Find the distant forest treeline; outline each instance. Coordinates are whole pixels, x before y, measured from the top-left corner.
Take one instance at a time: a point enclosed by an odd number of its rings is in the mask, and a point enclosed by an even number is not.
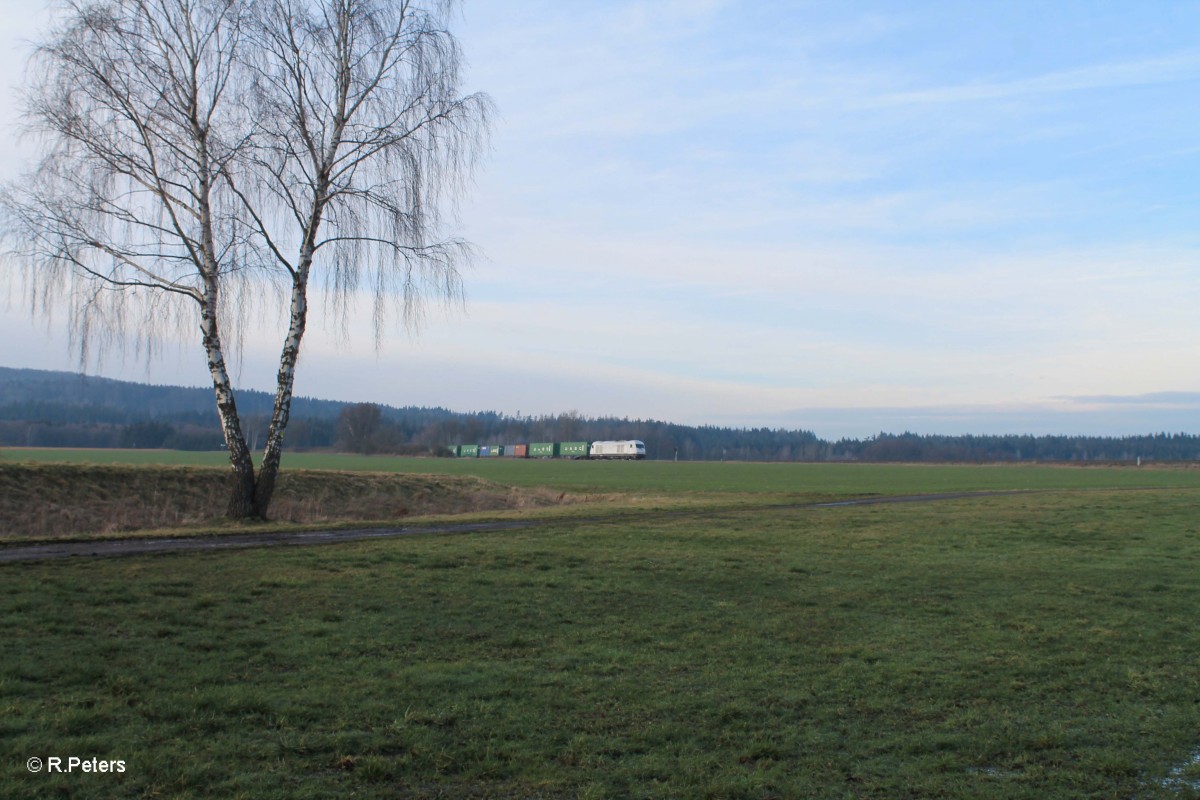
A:
[[[682,425],[659,421],[583,417],[574,413],[535,417],[514,417],[490,411],[462,413],[436,408],[378,406],[301,398],[294,400],[287,438],[289,448],[389,453],[429,453],[446,444],[506,444],[536,441],[640,439],[646,443],[648,458],[689,460],[934,462],[1200,460],[1200,437],[1184,433],[1123,437],[1059,436],[957,436],[884,433],[865,439],[820,440],[812,431]],[[211,389],[146,385],[68,373],[0,368],[0,446],[165,448],[188,450],[222,449],[223,445]],[[256,449],[265,434],[273,397],[265,392],[245,390],[237,396],[248,442]]]

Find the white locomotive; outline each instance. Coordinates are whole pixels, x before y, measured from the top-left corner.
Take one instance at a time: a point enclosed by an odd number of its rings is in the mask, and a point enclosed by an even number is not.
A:
[[[645,444],[639,440],[622,440],[620,441],[599,441],[591,443],[588,454],[590,459],[644,459],[646,455]]]

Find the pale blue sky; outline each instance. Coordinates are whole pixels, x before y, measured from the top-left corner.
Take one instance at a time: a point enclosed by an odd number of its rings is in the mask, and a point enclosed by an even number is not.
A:
[[[484,254],[467,277],[466,310],[431,313],[418,339],[396,332],[377,355],[369,329],[340,346],[317,325],[303,356],[297,391],[320,397],[534,414],[567,410],[698,423],[806,427],[827,438],[888,431],[1082,433],[1200,432],[1200,281],[1200,4],[1141,2],[559,2],[467,0],[457,29],[470,66],[468,88],[490,92],[499,109],[488,158],[462,211],[460,230]],[[110,357],[96,372],[157,382],[203,383],[203,357],[191,343],[150,366]],[[28,347],[5,349],[5,365],[65,368],[72,364],[58,327]],[[275,335],[247,343],[242,383],[270,388]],[[15,23],[5,35],[4,74],[15,76],[12,36],[32,34]],[[34,18],[18,0],[0,0],[6,21]],[[0,334],[26,324],[20,310],[0,311]],[[6,153],[0,167],[12,176],[15,158]],[[11,89],[0,107],[12,121]]]

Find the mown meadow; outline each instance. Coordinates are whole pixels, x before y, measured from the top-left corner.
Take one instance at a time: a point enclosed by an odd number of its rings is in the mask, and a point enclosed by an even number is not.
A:
[[[1155,466],[1070,466],[1037,463],[968,465],[650,461],[628,462],[545,459],[467,458],[423,458],[299,452],[285,454],[285,469],[391,473],[469,475],[513,486],[551,487],[565,490],[630,492],[796,494],[855,496],[865,494],[899,494],[983,490],[1158,487],[1200,487],[1200,466],[1171,464]],[[0,463],[58,463],[212,467],[228,468],[228,458],[221,452],[146,450],[35,448],[0,448]]]
[[[7,754],[0,782],[1,797],[718,798],[1168,798],[1200,796],[1200,642],[1194,618],[1200,603],[1200,488],[1193,470],[1005,468],[856,468],[780,465],[716,465],[697,492],[871,495],[1033,487],[1052,491],[918,503],[824,508],[767,505],[677,510],[663,515],[558,517],[533,530],[293,548],[0,565],[0,724]],[[671,492],[679,477],[654,464],[558,464],[558,486]],[[124,774],[31,774],[27,758],[55,756],[124,760]]]

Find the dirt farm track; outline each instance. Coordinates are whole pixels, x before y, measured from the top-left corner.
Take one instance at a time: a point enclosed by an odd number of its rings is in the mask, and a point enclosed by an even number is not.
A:
[[[0,547],[0,563],[82,557],[112,557],[188,551],[199,551],[291,545],[296,546],[328,544],[419,535],[438,535],[498,532],[560,524],[563,520],[513,520],[426,526],[373,528],[236,535],[107,539]],[[1026,490],[1012,491],[991,491],[872,497],[833,502],[802,504],[772,507],[820,509],[893,503],[929,502],[1030,493]],[[693,515],[707,517],[712,513],[708,511],[670,511],[637,513],[636,517]],[[570,520],[604,524],[616,524],[629,519],[630,515],[607,516]]]

